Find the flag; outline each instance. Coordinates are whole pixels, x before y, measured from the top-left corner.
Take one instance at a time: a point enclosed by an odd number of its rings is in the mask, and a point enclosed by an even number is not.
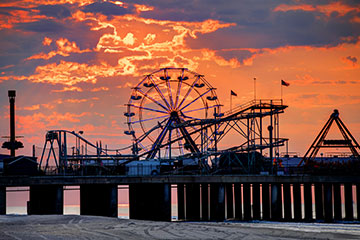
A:
[[[237,94],[235,92],[231,90],[231,95],[233,96],[237,96]]]
[[[283,80],[281,80],[281,85],[285,86],[289,86],[291,84],[287,82],[286,82]]]

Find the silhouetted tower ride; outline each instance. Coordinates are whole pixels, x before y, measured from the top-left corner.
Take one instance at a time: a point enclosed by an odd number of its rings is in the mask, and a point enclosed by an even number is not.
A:
[[[2,148],[6,148],[6,149],[10,150],[10,155],[13,157],[15,157],[15,150],[20,149],[18,148],[23,148],[23,146],[22,142],[18,141],[16,141],[15,128],[15,103],[16,91],[14,90],[9,90],[8,92],[10,107],[10,136],[6,138],[9,138],[9,141],[3,143]]]

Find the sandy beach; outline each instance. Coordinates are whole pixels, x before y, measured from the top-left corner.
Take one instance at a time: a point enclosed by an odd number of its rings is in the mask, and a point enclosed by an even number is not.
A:
[[[70,215],[57,216],[53,215],[45,216],[29,216],[10,215],[6,216],[0,216],[0,239],[111,239],[122,239],[126,240],[139,239],[288,239],[360,239],[360,224],[331,224],[309,223],[288,223],[266,222],[161,222],[134,220],[129,220],[113,218],[88,216]]]

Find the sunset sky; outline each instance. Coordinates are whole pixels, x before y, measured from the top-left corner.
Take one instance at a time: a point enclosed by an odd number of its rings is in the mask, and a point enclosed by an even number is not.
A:
[[[17,135],[24,136],[21,140],[25,146],[18,154],[31,154],[31,145],[43,146],[46,131],[52,129],[83,130],[85,137],[94,142],[99,139],[111,147],[124,147],[131,144],[131,139],[123,133],[127,128],[124,114],[131,90],[145,75],[164,67],[183,67],[204,75],[206,80],[215,88],[224,111],[230,109],[230,90],[236,92],[238,96],[233,98],[233,105],[245,103],[254,98],[253,77],[257,79],[256,98],[271,99],[280,99],[280,82],[282,78],[291,85],[283,88],[283,98],[288,108],[281,116],[281,137],[290,138],[289,150],[303,155],[334,109],[338,109],[343,120],[356,139],[360,141],[360,4],[357,0],[328,1],[324,0],[315,1],[297,0],[290,1],[244,0],[145,1],[43,0],[1,0],[0,5],[0,136],[9,136],[9,111],[7,91],[13,89],[17,91],[16,106]],[[0,153],[9,153],[4,148]]]

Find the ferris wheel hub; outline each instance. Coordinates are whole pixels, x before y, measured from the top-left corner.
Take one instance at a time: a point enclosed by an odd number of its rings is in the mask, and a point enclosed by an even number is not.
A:
[[[175,118],[179,117],[178,111],[176,110],[174,110],[170,112],[170,116],[171,118]]]

